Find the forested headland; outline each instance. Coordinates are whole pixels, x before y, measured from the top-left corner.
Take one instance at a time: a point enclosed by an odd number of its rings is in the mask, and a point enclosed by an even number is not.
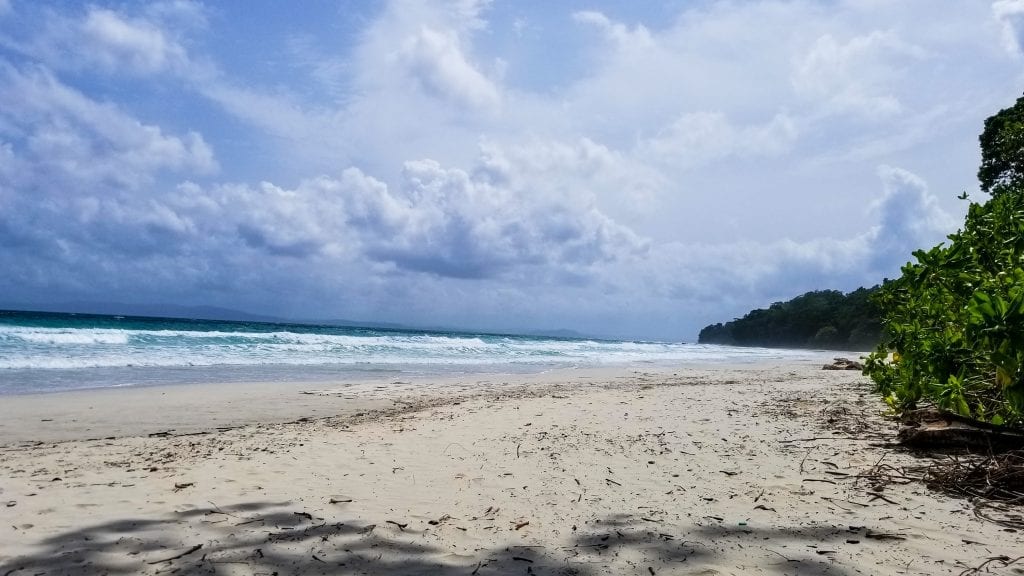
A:
[[[785,302],[776,302],[766,309],[756,309],[742,317],[729,322],[709,325],[701,330],[698,339],[699,343],[773,347],[806,347],[823,349],[870,350],[881,341],[882,331],[880,312],[872,297],[878,290],[878,286],[871,288],[861,288],[846,294],[837,290],[811,291]]]

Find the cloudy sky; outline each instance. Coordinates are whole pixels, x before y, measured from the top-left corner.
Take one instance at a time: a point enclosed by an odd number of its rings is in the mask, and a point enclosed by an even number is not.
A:
[[[569,328],[596,334],[669,339],[692,339],[700,327],[817,288],[853,289],[895,276],[913,249],[936,244],[957,227],[967,206],[955,198],[963,190],[976,193],[977,140],[984,118],[1011,103],[1024,92],[1024,0],[605,1],[439,0],[264,2],[57,2],[0,0],[0,305],[46,305],[80,301],[213,305],[294,318],[345,318],[503,330]]]

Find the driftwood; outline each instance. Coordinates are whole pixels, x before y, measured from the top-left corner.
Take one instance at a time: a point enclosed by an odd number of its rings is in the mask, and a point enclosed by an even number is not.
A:
[[[985,452],[998,452],[1019,449],[1024,449],[1024,432],[1014,429],[1009,429],[967,419],[957,415],[932,409],[925,409],[908,413],[903,417],[897,437],[902,444],[916,448],[939,449],[964,449]]]
[[[823,366],[822,370],[855,370],[862,371],[864,368],[863,364],[859,362],[845,358],[837,357],[832,364],[827,364]]]

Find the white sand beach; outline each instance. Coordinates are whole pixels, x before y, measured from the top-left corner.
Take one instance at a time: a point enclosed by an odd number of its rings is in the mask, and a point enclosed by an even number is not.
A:
[[[1024,535],[975,517],[968,502],[941,496],[916,483],[872,487],[861,475],[881,460],[897,467],[915,457],[892,447],[893,425],[880,417],[882,407],[859,372],[823,372],[818,364],[775,364],[742,367],[565,371],[529,376],[453,378],[435,382],[375,383],[339,388],[293,385],[230,385],[95,391],[4,398],[0,410],[0,574],[412,574],[459,575],[516,574],[961,574],[992,556],[1024,554]]]

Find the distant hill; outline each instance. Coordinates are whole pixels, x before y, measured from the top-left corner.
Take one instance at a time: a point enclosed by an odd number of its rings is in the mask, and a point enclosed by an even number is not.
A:
[[[862,350],[873,349],[881,339],[882,327],[879,310],[869,298],[879,287],[861,288],[847,294],[836,290],[811,291],[786,302],[775,302],[767,309],[755,309],[743,317],[729,322],[710,325],[701,330],[698,341],[702,343],[750,346]]]
[[[195,319],[227,321],[285,323],[289,320],[273,316],[254,314],[226,308],[211,306],[188,306],[169,304],[134,304],[107,302],[65,302],[50,304],[3,304],[0,308],[12,310],[25,310],[41,312],[134,316],[141,317]]]
[[[265,323],[319,325],[399,331],[447,332],[501,334],[521,336],[586,339],[603,339],[568,329],[557,329],[516,332],[503,332],[457,327],[417,326],[398,323],[361,320],[335,319],[298,319],[256,314],[222,307],[200,305],[192,306],[169,304],[136,304],[105,302],[66,302],[50,304],[16,304],[0,302],[0,310],[88,314],[161,318],[196,319],[237,322],[261,322]]]

